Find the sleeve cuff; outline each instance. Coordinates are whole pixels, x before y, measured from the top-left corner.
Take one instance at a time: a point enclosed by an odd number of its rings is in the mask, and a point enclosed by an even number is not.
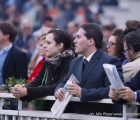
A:
[[[137,103],[138,94],[136,90],[135,95],[135,100]]]

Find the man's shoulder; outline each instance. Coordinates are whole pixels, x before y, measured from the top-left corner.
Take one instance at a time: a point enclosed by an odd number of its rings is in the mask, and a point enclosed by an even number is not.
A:
[[[130,62],[124,65],[123,66],[123,70],[128,70],[126,71],[131,70],[135,70],[133,71],[140,69],[140,62],[134,61],[132,62]]]
[[[80,56],[75,58],[71,61],[74,62],[72,63],[79,62],[83,59],[83,56]]]
[[[19,48],[14,45],[13,45],[10,51],[14,54],[12,55],[20,55],[27,56],[26,53],[25,53],[19,49]]]
[[[108,54],[105,52],[104,51],[101,57],[102,59],[107,60],[117,59],[117,58],[113,56]]]

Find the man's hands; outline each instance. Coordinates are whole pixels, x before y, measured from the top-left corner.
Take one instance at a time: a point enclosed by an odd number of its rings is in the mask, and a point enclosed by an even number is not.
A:
[[[120,94],[121,96],[124,100],[131,101],[135,101],[135,92],[130,89],[129,87],[125,87],[125,86],[119,89],[119,90],[118,94],[112,86],[110,86],[109,96],[111,99],[116,101],[116,99],[117,101]]]
[[[12,87],[11,91],[13,94],[13,96],[16,96],[14,97],[19,98],[27,95],[27,89],[24,85],[19,84],[15,85],[14,87]]]
[[[71,94],[76,96],[80,98],[81,96],[81,87],[75,84],[71,84],[69,85],[68,86],[68,92]]]
[[[118,94],[112,86],[110,86],[109,95],[109,97],[113,100],[117,101],[119,97],[119,92]]]
[[[68,89],[67,87],[69,93],[78,97],[81,97],[81,87],[80,86],[73,84],[68,85]],[[60,88],[56,91],[55,96],[59,101],[63,101],[64,99],[64,93],[65,95],[63,88]]]
[[[128,101],[135,101],[135,92],[133,91],[128,87],[123,87],[119,90],[119,94],[123,97],[122,98]]]

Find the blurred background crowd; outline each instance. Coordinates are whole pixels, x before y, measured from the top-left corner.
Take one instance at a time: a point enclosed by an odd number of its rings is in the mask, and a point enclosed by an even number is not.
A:
[[[52,28],[60,29],[64,29],[66,30],[72,35],[73,39],[76,37],[76,33],[80,25],[91,22],[96,23],[100,25],[103,31],[104,37],[104,41],[107,41],[112,33],[113,29],[117,27],[121,28],[125,27],[134,26],[135,23],[138,28],[140,22],[136,21],[132,24],[130,20],[135,20],[139,17],[136,14],[133,18],[134,13],[139,8],[136,6],[140,4],[140,2],[135,2],[132,0],[0,0],[0,22],[6,21],[12,23],[18,33],[15,42],[14,42],[16,46],[20,48],[23,52],[27,53],[28,59],[29,69],[33,70],[33,67],[31,63],[35,64],[34,62],[30,62],[32,58],[37,58],[39,59],[34,61],[38,61],[43,58],[40,58],[36,57],[38,52],[37,47],[38,37],[43,33],[43,29],[48,31]],[[128,17],[129,15],[129,19],[127,19]],[[126,17],[121,17],[124,16]],[[106,49],[105,47],[104,50]]]
[[[103,11],[102,7],[105,6],[116,6],[118,5],[118,1],[116,0],[0,0],[0,20],[7,20],[14,23],[15,26],[18,27],[20,23],[21,20],[25,18],[30,18],[32,22],[33,30],[35,30],[39,29],[41,25],[45,22],[46,17],[49,16],[55,21],[54,26],[57,28],[62,28],[67,29],[67,23],[72,20],[73,20],[78,23],[81,24],[88,22],[94,22],[100,24],[101,24],[99,17],[100,13],[103,13]]]
[[[18,35],[16,39],[15,44],[23,51],[27,53],[29,61],[30,61],[32,55],[36,47],[36,38],[38,35],[39,31],[36,30],[38,30],[44,26],[47,27],[51,28],[64,29],[68,30],[70,34],[74,37],[75,37],[79,25],[89,22],[93,22],[98,24],[101,25],[100,19],[99,18],[100,14],[104,12],[102,8],[104,6],[117,6],[119,1],[115,0],[0,0],[0,21],[7,21],[13,24],[17,31],[18,31]]]

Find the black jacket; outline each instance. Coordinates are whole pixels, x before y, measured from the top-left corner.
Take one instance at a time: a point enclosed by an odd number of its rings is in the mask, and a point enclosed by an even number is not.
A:
[[[26,86],[28,94],[28,95],[19,99],[23,100],[31,101],[37,98],[44,97],[48,95],[54,95],[54,91],[57,85],[63,80],[64,76],[68,73],[71,60],[74,58],[72,57],[65,57],[67,58],[62,58],[59,62],[54,68],[54,70],[52,70],[51,64],[49,64],[46,60],[43,64],[41,69],[34,80]],[[37,87],[41,85],[43,77],[44,77],[44,73],[47,67],[48,69],[48,76],[47,85],[42,87]]]
[[[27,75],[28,63],[28,59],[26,54],[13,45],[8,54],[5,60],[4,65],[2,70],[3,80],[4,78],[4,82],[5,84],[5,80],[10,77],[13,76],[18,79],[22,78],[23,79],[27,79]]]

